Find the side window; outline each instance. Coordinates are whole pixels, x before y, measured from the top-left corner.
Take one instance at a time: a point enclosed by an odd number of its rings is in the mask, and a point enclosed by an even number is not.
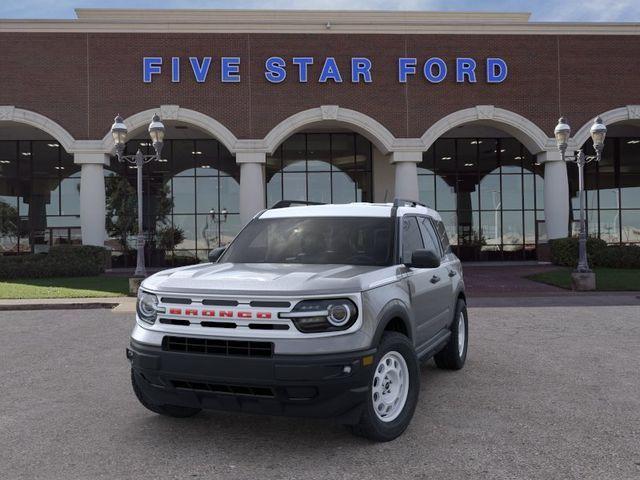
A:
[[[424,248],[422,239],[416,218],[412,216],[402,217],[402,263],[410,263],[413,251],[415,250]]]
[[[451,249],[445,227],[442,221],[435,221],[436,226],[438,235],[443,249],[445,254],[450,253]]]
[[[441,256],[443,255],[438,238],[429,219],[426,217],[419,217],[419,224],[425,246],[424,248],[432,251]]]

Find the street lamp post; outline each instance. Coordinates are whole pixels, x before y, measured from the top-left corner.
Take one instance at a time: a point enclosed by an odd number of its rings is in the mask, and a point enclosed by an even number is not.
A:
[[[575,285],[576,277],[581,276],[588,279],[589,284],[584,288],[576,288],[579,289],[595,289],[595,276],[589,267],[586,247],[587,239],[585,212],[586,205],[584,185],[584,169],[585,165],[593,161],[598,162],[600,161],[607,129],[600,117],[597,117],[590,129],[591,136],[596,156],[586,156],[581,148],[571,156],[566,154],[571,129],[564,117],[561,117],[554,131],[555,138],[563,160],[575,163],[578,169],[580,212],[579,251],[579,257],[578,264],[573,276]]]
[[[165,132],[165,127],[156,113],[149,124],[148,131],[156,154],[148,155],[144,155],[139,148],[135,155],[124,155],[126,140],[128,131],[123,119],[120,115],[116,116],[111,131],[114,140],[117,158],[121,162],[126,162],[134,165],[137,170],[137,194],[138,216],[138,231],[136,244],[137,250],[137,263],[135,273],[135,277],[145,277],[146,273],[144,253],[145,238],[143,231],[143,210],[142,179],[142,171],[143,165],[151,161],[160,159]]]

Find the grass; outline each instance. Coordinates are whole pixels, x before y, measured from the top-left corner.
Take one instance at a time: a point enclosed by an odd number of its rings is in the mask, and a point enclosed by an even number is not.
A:
[[[87,298],[124,296],[128,295],[128,279],[123,277],[95,276],[91,277],[46,278],[38,279],[19,279],[7,281],[0,281],[0,299],[27,299],[50,298]]]
[[[640,269],[623,269],[601,268],[595,268],[596,278],[596,289],[599,291],[640,291]],[[531,275],[526,277],[531,280],[567,289],[571,289],[571,276],[572,268],[559,268],[559,269]]]

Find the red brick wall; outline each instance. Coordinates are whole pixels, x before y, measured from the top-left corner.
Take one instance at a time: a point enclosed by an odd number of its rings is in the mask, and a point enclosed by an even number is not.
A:
[[[41,113],[61,124],[77,139],[103,138],[117,112],[125,116],[163,104],[175,104],[207,114],[225,124],[238,138],[261,138],[281,120],[299,111],[325,104],[335,104],[368,114],[383,124],[397,137],[418,137],[435,121],[454,111],[480,104],[490,104],[516,112],[533,121],[550,135],[560,113],[567,115],[575,130],[597,113],[629,104],[640,104],[640,65],[636,60],[640,53],[640,36],[398,35],[206,34],[89,34],[1,33],[0,38],[0,105],[12,105]],[[423,61],[432,56],[444,57],[449,66],[449,76],[441,84],[431,85],[418,74],[405,85],[397,82],[397,57],[415,57]],[[264,78],[264,60],[273,54],[289,60],[293,56],[314,56],[308,84],[297,83],[297,71],[289,66],[287,81],[273,85]],[[478,84],[456,84],[452,66],[456,56],[471,56],[479,61]],[[349,78],[348,60],[353,56],[366,56],[373,61],[373,84],[352,84]],[[503,57],[509,65],[509,76],[503,84],[488,84],[483,79],[483,62],[487,56]],[[241,84],[220,83],[220,56],[241,56]],[[341,68],[344,84],[317,83],[320,64],[326,56],[335,56]],[[213,56],[212,66],[206,83],[196,83],[189,69],[187,56]],[[164,73],[149,84],[142,83],[142,56],[164,56]],[[171,84],[169,62],[171,56],[183,57],[182,82]]]

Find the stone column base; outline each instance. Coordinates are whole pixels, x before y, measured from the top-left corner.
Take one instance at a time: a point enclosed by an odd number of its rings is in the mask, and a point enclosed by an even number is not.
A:
[[[572,272],[571,277],[571,285],[573,290],[578,291],[591,291],[596,290],[596,274],[593,272],[586,273],[576,272]]]
[[[140,286],[140,285],[145,278],[143,277],[130,277],[129,280],[129,295],[132,296],[137,296],[138,290]]]

